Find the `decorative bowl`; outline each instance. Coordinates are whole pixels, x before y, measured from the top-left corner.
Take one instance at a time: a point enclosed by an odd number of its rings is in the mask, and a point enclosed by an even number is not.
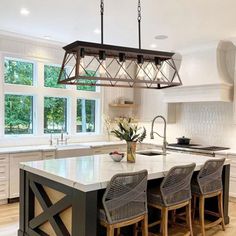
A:
[[[119,162],[124,158],[124,153],[112,152],[108,154],[110,155],[110,157],[114,160],[112,161]]]

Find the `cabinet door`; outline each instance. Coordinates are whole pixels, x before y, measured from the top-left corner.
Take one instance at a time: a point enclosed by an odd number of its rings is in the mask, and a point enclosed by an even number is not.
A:
[[[40,160],[42,159],[42,153],[40,152],[28,152],[26,153],[22,153],[10,154],[10,179],[9,192],[10,198],[14,198],[19,197],[19,164],[22,162],[26,162]]]
[[[8,181],[0,181],[0,200],[8,199],[9,197],[9,192]]]
[[[230,153],[227,157],[229,160],[230,158],[230,191],[229,195],[232,197],[236,197],[236,155],[231,155]]]
[[[55,152],[56,151],[45,151],[47,152],[43,152],[43,160],[55,159],[55,155],[56,157]]]

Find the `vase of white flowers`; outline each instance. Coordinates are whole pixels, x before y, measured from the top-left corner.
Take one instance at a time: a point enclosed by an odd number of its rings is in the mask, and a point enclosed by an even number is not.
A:
[[[118,129],[113,129],[112,132],[115,136],[121,140],[125,140],[127,143],[127,162],[135,163],[136,153],[136,146],[137,142],[142,142],[146,136],[146,129],[143,127],[138,127],[138,125],[137,124],[133,124],[131,118],[127,118],[129,119],[125,119],[118,121]]]

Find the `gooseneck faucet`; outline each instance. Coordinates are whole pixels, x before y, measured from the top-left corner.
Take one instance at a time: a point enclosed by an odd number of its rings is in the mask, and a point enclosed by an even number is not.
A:
[[[166,149],[167,145],[166,136],[166,128],[167,124],[166,120],[163,116],[159,115],[155,117],[154,118],[152,121],[150,136],[151,139],[154,139],[154,134],[156,134],[160,137],[163,138],[163,148],[162,146],[163,151],[163,155],[166,155]],[[162,136],[156,132],[153,131],[154,128],[154,124],[156,120],[157,119],[159,118],[162,119],[164,123],[164,132],[163,136]]]

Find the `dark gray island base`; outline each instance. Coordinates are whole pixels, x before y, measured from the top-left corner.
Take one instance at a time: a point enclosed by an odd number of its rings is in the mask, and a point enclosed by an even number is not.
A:
[[[51,236],[55,235],[60,236],[90,236],[103,235],[100,231],[101,229],[98,224],[97,217],[97,209],[101,201],[102,194],[104,190],[100,189],[86,192],[70,186],[61,183],[23,169],[20,169],[20,227],[18,232],[18,236]],[[229,223],[228,209],[229,197],[229,188],[230,164],[224,165],[222,181],[223,179],[224,192],[223,196],[224,200],[224,210],[225,224]],[[218,207],[217,202],[213,200],[206,202],[206,208],[212,209],[217,211]],[[161,177],[157,179],[149,180],[149,185],[160,184]],[[51,228],[47,225],[43,226],[46,222],[50,222]],[[60,194],[60,198],[54,197]],[[69,214],[64,214],[65,210]]]

